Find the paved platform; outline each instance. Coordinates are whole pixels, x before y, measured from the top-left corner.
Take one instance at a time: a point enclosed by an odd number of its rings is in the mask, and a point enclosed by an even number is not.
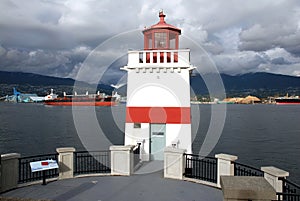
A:
[[[0,196],[5,197],[44,199],[60,201],[131,201],[151,201],[155,200],[162,201],[194,201],[198,200],[205,201],[219,201],[223,200],[222,195],[222,191],[218,189],[191,182],[168,179],[163,178],[162,171],[158,171],[150,174],[139,174],[127,177],[128,176],[110,176],[88,177],[54,181],[49,183],[45,186],[38,184],[16,189],[5,193]]]

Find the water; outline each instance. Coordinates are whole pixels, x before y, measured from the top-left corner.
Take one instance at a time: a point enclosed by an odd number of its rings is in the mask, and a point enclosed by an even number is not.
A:
[[[236,155],[239,157],[238,161],[255,167],[268,166],[275,166],[290,172],[290,179],[300,184],[300,123],[299,119],[300,109],[300,105],[283,106],[271,105],[227,105],[226,121],[222,134],[210,155],[221,153],[226,153]],[[50,153],[54,153],[57,147],[74,147],[78,150],[85,150],[81,139],[85,137],[85,133],[78,134],[72,115],[72,107],[65,107],[45,106],[42,104],[15,104],[0,102],[0,153],[6,153],[17,152],[24,156]],[[125,105],[120,105],[112,108],[108,107],[95,107],[96,119],[108,140],[113,144],[123,144],[124,137]],[[211,105],[193,105],[192,110],[200,115],[200,127],[195,135],[194,133],[193,152],[198,154],[208,129],[211,116]],[[83,120],[86,131],[98,132],[90,123],[89,117]],[[84,114],[84,111],[95,109],[89,107],[79,107],[77,112]],[[108,144],[99,146],[99,150],[109,148]],[[193,130],[196,130],[196,123],[193,121]],[[98,141],[93,142],[97,145]],[[198,106],[199,112],[196,111]]]

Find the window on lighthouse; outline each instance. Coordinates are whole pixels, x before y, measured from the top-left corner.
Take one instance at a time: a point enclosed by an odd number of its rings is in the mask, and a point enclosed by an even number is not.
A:
[[[170,49],[176,49],[176,38],[177,34],[170,32],[169,38],[170,42]]]
[[[152,49],[152,33],[150,33],[146,35],[147,44],[149,49]]]
[[[167,33],[165,32],[156,32],[155,35],[155,48],[166,48],[167,46]]]

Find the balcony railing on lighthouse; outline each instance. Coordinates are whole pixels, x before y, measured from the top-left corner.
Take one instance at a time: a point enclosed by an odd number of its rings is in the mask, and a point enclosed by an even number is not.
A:
[[[190,50],[188,49],[182,49],[178,50],[154,50],[132,51],[128,51],[128,63],[127,68],[136,68],[155,67],[159,67],[163,68],[167,67],[180,68],[189,68],[190,66]]]

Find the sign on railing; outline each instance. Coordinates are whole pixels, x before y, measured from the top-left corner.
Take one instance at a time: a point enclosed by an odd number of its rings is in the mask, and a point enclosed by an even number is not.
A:
[[[51,159],[52,160],[46,160],[40,161],[30,162],[30,165],[32,172],[42,171],[47,170],[54,169],[58,168],[58,165],[56,161]]]
[[[58,161],[58,153],[53,153],[55,154],[48,154],[32,156],[25,157],[19,158],[19,178],[18,182],[19,184],[24,183],[36,181],[44,179],[43,178],[43,171],[38,171],[32,172],[30,164],[32,162],[48,160],[53,160]],[[59,176],[58,169],[59,168],[54,168],[56,169],[50,169],[45,172],[47,178],[54,178]]]
[[[50,159],[51,160],[46,160],[30,162],[31,171],[34,172],[42,171],[43,177],[43,183],[41,184],[46,185],[46,176],[45,171],[48,170],[54,169],[58,169],[58,166],[57,161]]]

